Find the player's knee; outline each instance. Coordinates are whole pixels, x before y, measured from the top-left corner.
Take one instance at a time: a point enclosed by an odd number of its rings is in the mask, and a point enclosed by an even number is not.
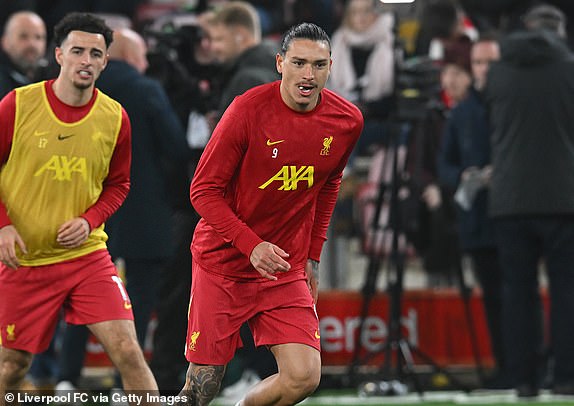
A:
[[[136,340],[129,337],[126,337],[119,340],[116,345],[114,350],[115,356],[114,355],[116,365],[120,370],[122,367],[131,368],[136,368],[145,361],[141,348]]]
[[[290,371],[285,378],[285,383],[288,390],[296,401],[302,400],[314,392],[320,383],[321,373],[320,366],[312,365],[307,365]]]
[[[22,380],[29,369],[32,361],[32,354],[25,352],[16,350],[12,350],[0,348],[0,376],[5,383],[9,387],[17,385]]]

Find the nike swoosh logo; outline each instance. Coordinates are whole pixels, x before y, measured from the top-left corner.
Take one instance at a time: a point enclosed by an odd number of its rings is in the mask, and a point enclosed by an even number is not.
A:
[[[283,142],[286,140],[281,140],[272,142],[270,139],[267,139],[267,146],[272,146]]]
[[[36,137],[45,135],[49,133],[49,131],[41,131],[35,130],[33,134],[35,137],[36,135]]]
[[[64,135],[60,134],[58,136],[58,140],[64,140],[72,137],[76,135],[74,134],[68,135]]]
[[[320,339],[320,335],[318,331],[315,331],[315,337],[316,339]]]
[[[124,302],[124,307],[127,311],[128,310],[132,309],[132,304],[127,302]]]

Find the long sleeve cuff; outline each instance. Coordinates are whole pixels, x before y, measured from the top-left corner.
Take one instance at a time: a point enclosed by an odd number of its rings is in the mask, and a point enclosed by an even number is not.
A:
[[[251,253],[255,247],[263,241],[261,238],[250,229],[246,227],[243,231],[241,231],[233,241],[233,245],[238,249],[248,258],[250,257]]]
[[[308,257],[309,258],[318,262],[320,262],[320,257],[322,250],[322,248],[326,239],[315,239],[315,240],[311,242],[311,245],[309,250]]]

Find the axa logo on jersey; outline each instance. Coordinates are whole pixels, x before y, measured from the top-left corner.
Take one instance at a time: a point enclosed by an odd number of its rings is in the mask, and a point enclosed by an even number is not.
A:
[[[77,173],[85,180],[87,180],[87,167],[86,158],[82,157],[69,157],[61,155],[53,155],[44,165],[34,173],[35,177],[39,176],[46,172],[52,173],[52,179],[60,181],[72,181],[72,173]]]
[[[297,190],[299,182],[306,182],[308,188],[312,188],[314,181],[314,166],[311,165],[298,167],[293,165],[285,165],[276,174],[263,184],[259,186],[259,189],[265,189],[275,181],[279,182],[279,186],[276,190],[281,190],[290,191]]]

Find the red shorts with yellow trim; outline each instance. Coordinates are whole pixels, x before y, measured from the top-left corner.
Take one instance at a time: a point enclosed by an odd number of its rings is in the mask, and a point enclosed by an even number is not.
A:
[[[247,320],[256,346],[295,343],[306,344],[320,351],[319,323],[314,304],[305,279],[282,278],[276,281],[241,281],[228,279],[220,275],[209,272],[193,261],[192,284],[190,303],[188,315],[188,327],[185,352],[186,358],[191,363],[213,365],[225,365],[232,359],[236,350],[242,345],[239,332],[241,325]]]
[[[0,345],[7,348],[23,350],[34,354],[47,350],[60,316],[60,310],[64,309],[65,320],[71,324],[90,324],[103,321],[125,319],[134,320],[130,300],[107,250],[99,250],[87,255],[60,263],[33,267],[21,267],[15,270],[0,264]]]

